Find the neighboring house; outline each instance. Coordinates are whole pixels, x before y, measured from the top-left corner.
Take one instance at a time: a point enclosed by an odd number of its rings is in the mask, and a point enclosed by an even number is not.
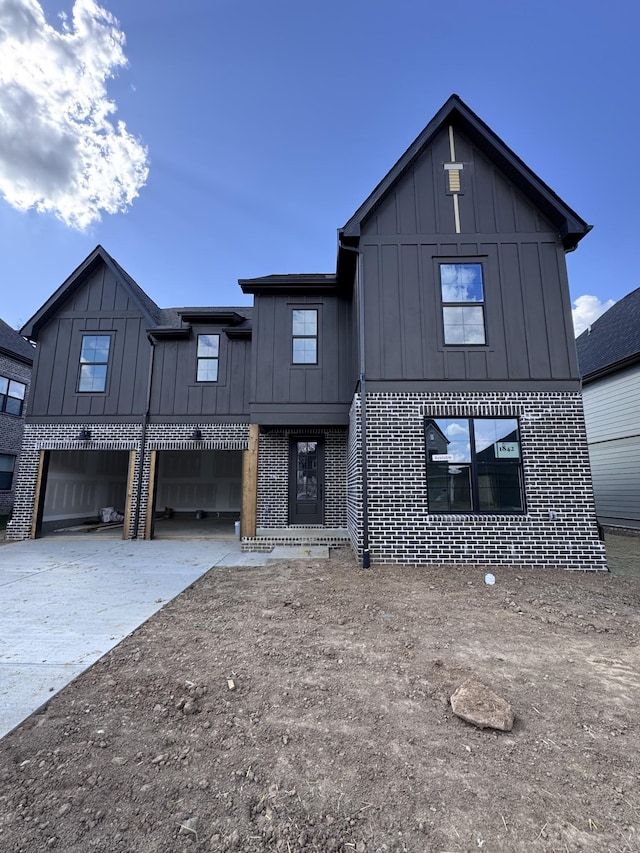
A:
[[[277,542],[349,542],[362,559],[426,564],[511,564],[603,570],[606,562],[595,519],[565,258],[591,228],[536,176],[456,95],[451,97],[339,233],[335,273],[266,276],[238,282],[254,307],[160,309],[100,246],[95,250],[21,330],[39,345],[19,483],[22,511],[9,528],[12,539],[33,536],[104,505],[124,511],[124,537],[150,537],[165,506],[177,512],[241,513],[241,535],[245,549],[267,549]]]
[[[34,348],[17,332],[0,319],[0,516],[8,516],[13,508],[15,475],[21,448],[24,422],[25,406],[27,400],[34,354]]]
[[[640,287],[616,303],[576,339],[580,369],[583,379],[583,395],[586,424],[598,520],[602,525],[631,528],[640,531]]]

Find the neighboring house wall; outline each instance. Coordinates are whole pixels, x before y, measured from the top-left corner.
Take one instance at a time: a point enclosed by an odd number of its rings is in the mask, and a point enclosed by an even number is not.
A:
[[[597,514],[600,524],[635,528],[640,530],[640,363],[587,384],[583,387],[583,396]]]
[[[22,413],[18,415],[2,410],[11,409],[10,405],[0,406],[0,516],[9,515],[13,509],[26,409],[29,400],[32,369],[31,363],[27,361],[27,357],[32,357],[31,347],[12,329],[2,322],[0,346],[0,377],[9,382],[13,381],[25,386],[25,395],[22,405]],[[16,347],[25,355],[21,358],[13,354],[7,347]],[[7,350],[1,345],[6,344]],[[14,397],[12,402],[17,402]],[[8,385],[6,391],[10,390]]]

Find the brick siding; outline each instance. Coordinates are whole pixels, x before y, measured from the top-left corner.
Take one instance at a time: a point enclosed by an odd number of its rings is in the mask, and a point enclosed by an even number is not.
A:
[[[259,478],[258,487],[257,528],[296,529],[288,524],[289,452],[289,436],[311,434],[310,430],[292,429],[266,432],[260,435],[258,463]],[[346,468],[347,464],[347,431],[343,429],[325,429],[313,431],[314,435],[323,434],[325,444],[325,503],[324,528],[347,528]]]
[[[604,547],[598,536],[590,474],[581,395],[577,393],[441,393],[406,394],[378,393],[367,394],[367,445],[369,512],[369,542],[372,560],[418,564],[452,564],[540,566],[584,570],[606,570]],[[430,514],[427,497],[424,434],[424,417],[519,417],[526,504],[525,514],[467,515]],[[358,476],[358,450],[353,427],[349,458],[349,528],[359,553],[362,549],[360,517],[361,487]],[[352,424],[358,424],[360,402],[357,398],[352,409]]]
[[[248,446],[248,426],[244,424],[209,424],[197,425],[203,436],[202,440],[194,441],[191,436],[195,426],[191,424],[149,424],[147,429],[143,460],[143,471],[140,503],[138,511],[138,494],[141,434],[143,429],[140,424],[119,423],[113,424],[97,423],[85,424],[91,430],[91,440],[87,442],[78,441],[76,437],[83,424],[25,424],[21,457],[15,482],[16,493],[12,518],[7,527],[7,540],[19,540],[30,537],[40,450],[119,450],[136,451],[129,528],[131,538],[136,535],[136,516],[138,523],[138,538],[143,538],[148,505],[150,450],[245,450]]]
[[[24,414],[28,405],[29,387],[31,375],[31,366],[12,359],[4,354],[0,354],[0,375],[23,383],[27,386],[23,409],[23,416],[19,417],[0,412],[0,453],[15,457],[13,482],[11,490],[0,490],[0,515],[7,515],[11,513],[14,504],[15,492],[24,425]]]

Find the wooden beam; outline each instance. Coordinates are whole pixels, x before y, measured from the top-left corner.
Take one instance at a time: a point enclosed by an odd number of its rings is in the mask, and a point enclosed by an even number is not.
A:
[[[256,533],[257,517],[258,458],[259,434],[259,424],[251,424],[249,428],[249,442],[248,449],[243,451],[242,500],[241,529],[241,537],[255,537]]]
[[[45,465],[46,451],[40,449],[36,479],[36,483],[32,513],[32,517],[30,533],[30,538],[35,540],[38,530],[38,523],[40,518],[41,508],[41,493],[44,486],[43,481],[42,483],[45,470]]]

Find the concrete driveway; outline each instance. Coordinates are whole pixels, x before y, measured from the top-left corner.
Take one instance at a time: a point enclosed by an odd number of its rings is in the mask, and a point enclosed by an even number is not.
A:
[[[168,602],[212,567],[223,566],[263,565],[278,554],[242,554],[238,540],[203,540],[133,541],[88,539],[84,537],[60,536],[5,544],[0,547],[0,738],[6,734]]]

